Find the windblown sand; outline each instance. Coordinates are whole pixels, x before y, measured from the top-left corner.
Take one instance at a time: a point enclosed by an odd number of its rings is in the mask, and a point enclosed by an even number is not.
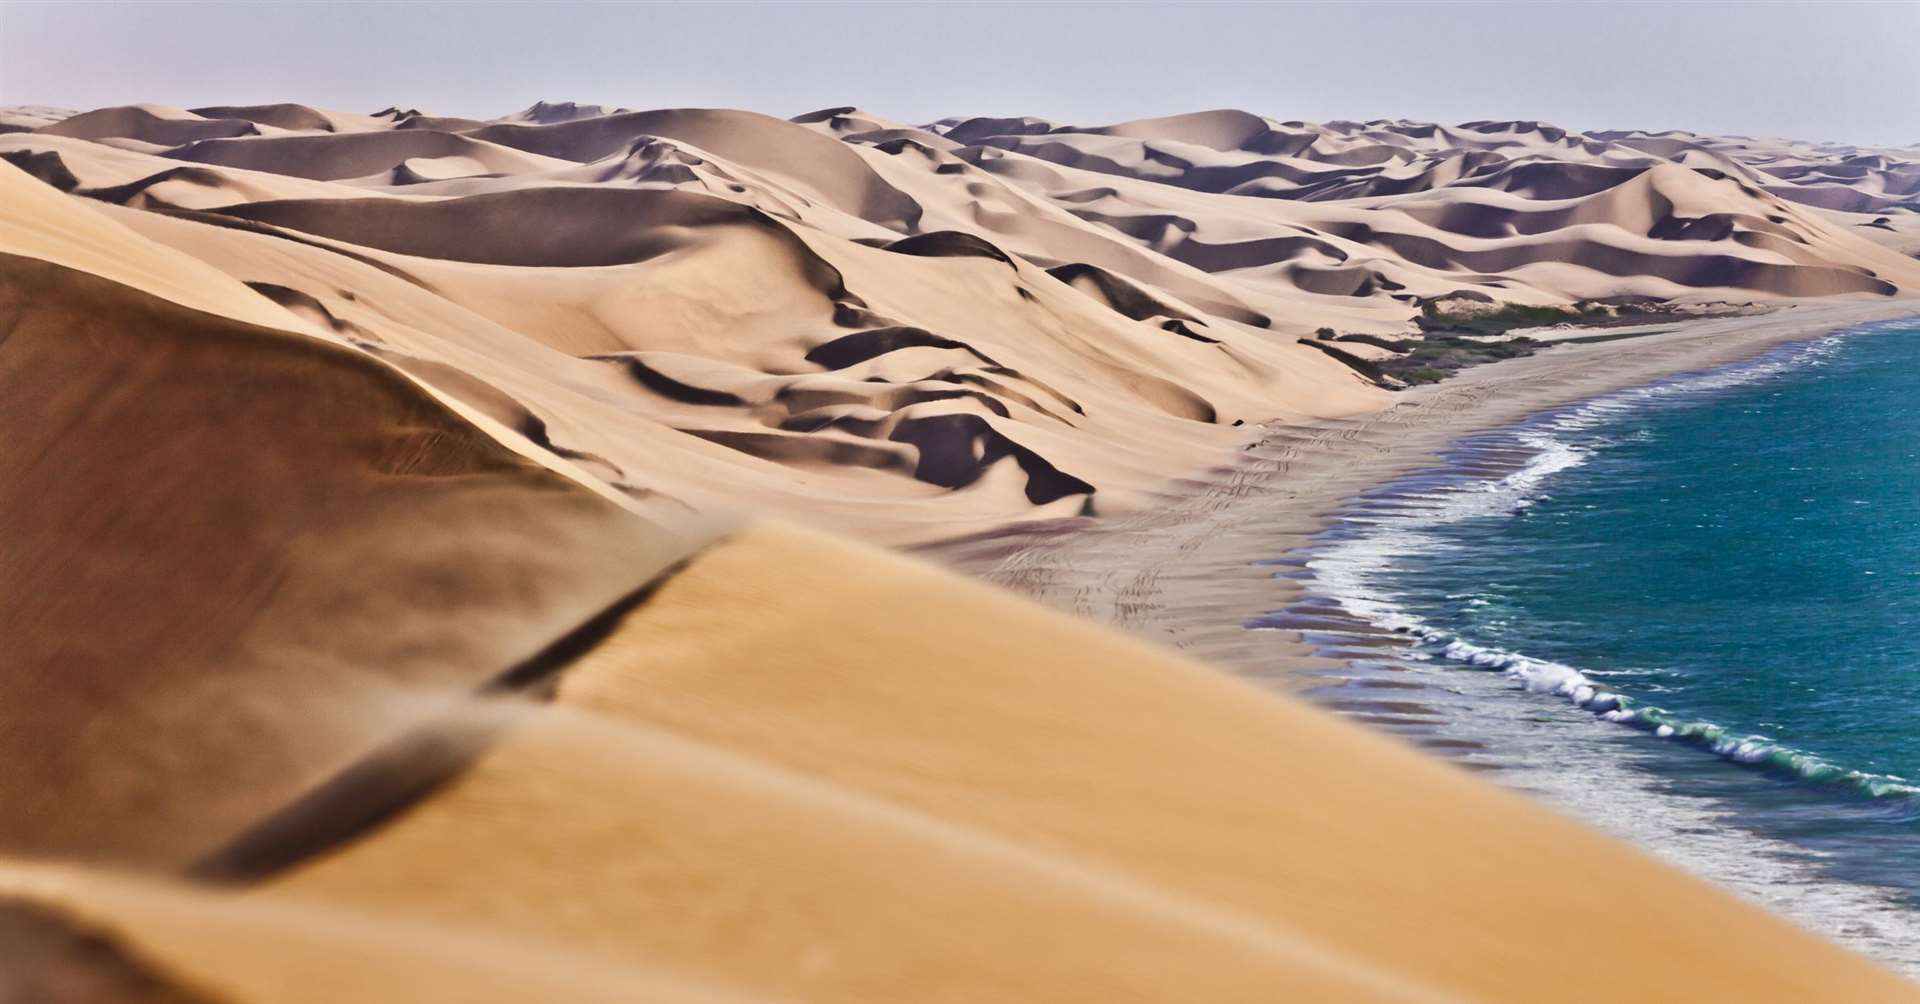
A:
[[[1284,123],[1229,111],[1087,129],[1017,118],[907,126],[843,108],[783,121],[743,112],[542,105],[493,121],[282,106],[0,110],[0,524],[12,533],[0,558],[0,955],[0,997],[160,1001],[1200,999],[1606,1001],[1653,986],[1670,996],[1894,1001],[1915,995],[1894,977],[1763,912],[1401,745],[1218,670],[1276,676],[1303,663],[1284,637],[1237,627],[1285,589],[1244,562],[1281,551],[1347,492],[1419,462],[1447,437],[1579,394],[1757,350],[1775,339],[1910,310],[1920,154],[1684,134],[1570,133],[1534,123]],[[1598,303],[1773,311],[1600,345],[1564,346],[1397,395],[1314,333],[1410,336],[1428,305]],[[1153,647],[847,537],[922,548],[978,574],[1165,644]],[[1364,363],[1399,350],[1342,341]]]
[[[1302,423],[1375,412],[1392,397],[1302,337],[1317,332],[1404,335],[1427,302],[1542,305],[1580,301],[1769,304],[1797,297],[1892,299],[1920,286],[1911,223],[1920,216],[1920,154],[1685,134],[1571,133],[1536,123],[1283,123],[1228,110],[1089,129],[1026,119],[963,119],[912,128],[847,108],[782,120],[728,110],[626,111],[559,103],[484,123],[393,109],[372,116],[285,105],[184,110],[144,104],[64,116],[43,108],[1,114],[0,157],[167,251],[140,289],[259,323],[270,305],[514,429],[641,511],[754,507],[894,543],[926,542],[1026,519],[1139,511],[1167,478],[1244,444],[1249,423]]]

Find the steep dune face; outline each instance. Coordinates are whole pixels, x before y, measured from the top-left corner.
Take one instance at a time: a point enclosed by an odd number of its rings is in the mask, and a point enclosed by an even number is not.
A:
[[[147,210],[219,209],[192,227],[139,223],[187,252],[306,305],[303,314],[371,344],[494,415],[536,421],[618,490],[699,504],[741,479],[770,487],[769,504],[838,525],[869,525],[878,513],[905,538],[929,534],[896,516],[922,509],[956,533],[1073,496],[1082,512],[1138,505],[1170,460],[1235,442],[1234,423],[1374,408],[1380,395],[1333,358],[1293,347],[1291,339],[1321,327],[1400,334],[1427,301],[1449,297],[1541,304],[1614,297],[1743,302],[1791,296],[1896,296],[1915,281],[1904,221],[1848,220],[1792,197],[1851,178],[1866,199],[1899,198],[1913,187],[1897,154],[1853,151],[1822,164],[1814,148],[1678,135],[1574,134],[1536,123],[1285,123],[1228,110],[1079,130],[1030,119],[950,121],[916,129],[851,107],[786,122],[725,110],[633,112],[545,103],[490,124],[438,118],[405,109],[362,117],[295,106],[111,110],[67,120],[66,132],[155,145],[152,121],[255,123],[263,133],[191,142],[152,154],[12,136],[9,157],[99,200]],[[556,394],[544,372],[474,376],[473,365],[344,296],[328,255],[366,261],[435,297],[436,329],[481,314],[495,359],[517,336],[581,361]],[[632,444],[663,439],[691,457],[697,475],[641,485]],[[743,283],[806,290],[745,312],[728,302]],[[868,291],[909,281],[922,292],[877,310]],[[265,268],[247,233],[286,241]],[[765,253],[794,283],[748,276]],[[859,243],[928,262],[898,269]],[[969,259],[1002,260],[1001,272],[980,272]],[[538,356],[514,345],[510,370]],[[169,157],[210,166],[163,169]],[[606,433],[610,407],[627,431]],[[1006,345],[1008,331],[1045,332]]]
[[[431,130],[264,137],[257,143],[236,144],[222,140],[194,141],[165,154],[179,160],[265,171],[324,181],[373,175],[414,158],[466,157],[497,173],[550,169],[561,165],[552,159],[537,157],[462,136]]]
[[[633,112],[545,102],[496,122],[283,105],[0,112],[0,524],[13,532],[0,563],[0,997],[174,1001],[1143,999],[1460,1001],[1612,1000],[1618,983],[1567,972],[1567,958],[1631,959],[1645,980],[1681,995],[1901,1000],[1912,992],[1866,964],[1405,748],[1188,664],[900,559],[725,512],[772,510],[884,543],[921,542],[1047,517],[1091,516],[1160,504],[1166,479],[1229,456],[1258,424],[1355,415],[1390,403],[1367,355],[1300,342],[1318,327],[1404,335],[1439,297],[1545,304],[1618,295],[1689,301],[1901,296],[1920,284],[1900,245],[1914,188],[1905,155],[1661,134],[1579,135],[1536,123],[1294,123],[1223,111],[1080,130],[1029,118],[913,125],[847,107],[784,121],[728,110]],[[1884,227],[1823,205],[1887,206]]]
[[[548,704],[499,699],[451,707],[445,718],[497,733],[458,776],[329,852],[296,858],[238,892],[113,872],[0,861],[0,893],[77,927],[111,930],[118,955],[158,984],[231,1001],[316,1001],[347,987],[361,1000],[657,1000],[968,1001],[992,999],[1459,1002],[1618,1001],[1620,982],[1567,971],[1566,958],[1613,959],[1666,992],[1766,999],[1911,1000],[1912,987],[1761,912],[1396,743],[1151,649],[902,559],[780,526],[761,525],[701,553],[558,677]]]
[[[366,715],[367,695],[415,696],[422,708],[534,660],[551,641],[632,594],[678,553],[669,535],[650,536],[636,517],[501,445],[394,370],[349,350],[188,310],[82,273],[11,255],[0,262],[0,397],[10,434],[0,452],[0,517],[11,530],[0,612],[9,641],[4,752],[8,764],[0,842],[10,852],[179,865],[379,742],[408,715]]]
[[[531,424],[614,491],[699,506],[750,483],[769,507],[905,540],[985,528],[1008,518],[1108,511],[1144,504],[1164,474],[1242,441],[1236,424],[1347,414],[1384,403],[1375,378],[1297,340],[1319,329],[1404,336],[1428,303],[1450,299],[1538,305],[1607,299],[1750,303],[1809,296],[1889,297],[1920,287],[1914,159],[1901,154],[1677,134],[1574,133],[1539,123],[1281,122],[1230,109],[1081,129],[1029,118],[949,120],[919,128],[852,107],[786,120],[721,109],[637,111],[546,102],[488,123],[395,108],[364,116],[294,105],[112,108],[56,120],[0,139],[0,155],[43,180],[116,209],[123,224],[299,308],[296,313],[514,426]],[[682,459],[659,475],[639,455],[665,447]]]
[[[261,130],[251,120],[212,118],[181,110],[152,105],[141,105],[102,109],[66,118],[37,130],[44,133],[89,140],[128,139],[164,146],[172,146],[204,139],[258,135]]]
[[[1019,123],[1001,134],[992,122],[968,121],[946,126],[946,136],[966,141],[955,155],[1046,196],[1076,215],[1210,273],[1232,271],[1290,299],[1300,292],[1349,297],[1380,318],[1398,304],[1469,290],[1494,299],[1545,303],[1623,295],[1742,300],[1845,294],[1896,295],[1920,278],[1914,262],[1850,220],[1835,220],[1818,209],[1878,207],[1882,192],[1907,189],[1896,154],[1878,154],[1858,169],[1864,202],[1836,199],[1819,191],[1833,176],[1796,163],[1809,149],[1703,138],[1652,145],[1606,134],[1583,136],[1536,123],[1472,123],[1453,129],[1404,123],[1276,123],[1239,112],[1213,112],[1092,129]],[[1385,258],[1385,268],[1359,269],[1367,258]]]
[[[970,488],[1004,459],[1008,476],[979,487],[985,497],[954,497],[954,507],[1051,502],[1107,486],[1124,493],[1127,480],[1094,445],[1128,425],[1174,439],[1133,444],[1139,468],[1197,432],[1260,416],[1260,400],[1206,370],[1233,351],[1222,339],[1240,338],[1242,365],[1287,381],[1272,346],[1240,335],[1169,331],[1165,318],[1116,312],[977,240],[961,249],[937,233],[881,249],[821,239],[745,206],[690,191],[574,188],[526,190],[411,205],[347,200],[255,204],[225,212],[372,250],[406,253],[384,258],[398,271],[493,322],[597,367],[598,396],[748,458],[831,477],[839,465],[945,488]],[[626,468],[632,447],[619,429],[596,423],[568,437],[570,445]],[[343,302],[334,317],[376,333],[383,324]],[[1051,440],[1076,459],[1063,464],[1036,452],[1035,440]],[[1016,337],[1016,333],[1051,328],[1061,340]],[[277,286],[299,287],[297,275],[261,276]],[[1166,308],[1204,328],[1193,312]],[[1163,375],[1193,369],[1185,380]],[[684,498],[685,485],[663,489]]]
[[[243,106],[215,106],[192,109],[192,114],[211,119],[242,120],[295,132],[310,131],[333,132],[339,129],[333,116],[304,105],[289,103]]]
[[[297,318],[247,290],[241,282],[208,263],[172,252],[107,218],[84,202],[68,198],[10,166],[0,166],[0,196],[7,212],[0,216],[0,251],[55,263],[150,293],[177,304],[262,326],[302,328]]]
[[[488,264],[566,268],[638,263],[678,250],[703,231],[759,225],[785,236],[789,233],[745,206],[688,192],[557,187],[428,202],[398,203],[381,199],[278,201],[226,208],[223,213],[346,243],[410,256]]]
[[[552,157],[582,162],[597,160],[630,146],[636,138],[656,136],[688,142],[748,168],[788,179],[810,194],[844,212],[893,229],[912,231],[921,215],[913,201],[878,178],[851,151],[812,132],[780,120],[738,111],[693,109],[643,112],[586,118],[549,126],[494,125],[472,132],[475,138]]]

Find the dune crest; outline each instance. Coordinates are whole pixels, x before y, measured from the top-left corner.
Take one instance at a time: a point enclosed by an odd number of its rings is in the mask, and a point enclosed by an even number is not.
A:
[[[323,999],[298,981],[324,963],[323,987],[366,983],[372,1000],[446,980],[483,1000],[524,1000],[563,986],[589,1000],[625,991],[670,1000],[1153,999],[1190,994],[1222,1000],[1613,1002],[1619,982],[1566,971],[1565,958],[1606,959],[1665,989],[1793,999],[1912,1000],[1910,986],[1763,913],[1395,742],[1146,647],[905,560],[779,525],[757,525],[701,553],[557,678],[549,704],[479,702],[453,707],[447,718],[503,732],[460,775],[346,844],[288,862],[239,890],[121,872],[0,861],[0,897],[115,932],[117,951],[165,983],[259,1001]]]
[[[294,104],[0,109],[0,520],[15,536],[0,553],[0,952],[0,995],[173,1002],[668,1000],[1068,1000],[1613,1001],[1624,973],[1675,997],[1914,1000],[1913,989],[1862,960],[1408,747],[1204,667],[873,547],[964,540],[982,552],[1118,514],[1153,515],[1196,469],[1226,470],[1266,430],[1388,412],[1423,349],[1501,351],[1516,324],[1763,309],[1821,297],[1875,303],[1920,293],[1920,153],[1668,133],[1576,133],[1538,122],[1283,122],[1232,109],[1086,128],[1022,117],[904,123],[849,105],[782,120],[725,108],[642,111],[548,101],[484,122],[396,105],[367,115]],[[1124,608],[1157,588],[1145,566],[1086,588]],[[1229,472],[1216,506],[1261,488]]]
[[[1245,442],[1245,425],[1353,415],[1388,401],[1379,348],[1331,344],[1315,332],[1413,338],[1436,305],[1758,304],[1810,297],[1899,298],[1920,287],[1920,154],[1672,133],[1575,133],[1538,122],[1283,122],[1231,109],[1085,128],[1032,119],[952,119],[916,127],[848,106],[780,120],[722,108],[639,111],[547,100],[489,122],[394,107],[368,116],[294,104],[7,112],[30,130],[0,135],[0,155],[39,180],[105,205],[120,224],[245,284],[289,291],[277,300],[493,415],[548,430],[561,458],[585,463],[608,491],[705,508],[749,484],[767,508],[907,542],[991,528],[1010,519],[1120,511],[1148,504],[1161,478]],[[663,468],[641,459],[664,448],[679,459]]]

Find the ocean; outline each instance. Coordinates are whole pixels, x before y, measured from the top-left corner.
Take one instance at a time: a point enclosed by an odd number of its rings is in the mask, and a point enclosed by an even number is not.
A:
[[[1315,699],[1476,769],[1911,974],[1920,975],[1920,322],[1877,325],[1780,348],[1748,362],[1606,395],[1455,443],[1440,464],[1358,497],[1307,550],[1272,562],[1308,587],[1301,604],[1249,626],[1297,629],[1348,665],[1311,693]]]

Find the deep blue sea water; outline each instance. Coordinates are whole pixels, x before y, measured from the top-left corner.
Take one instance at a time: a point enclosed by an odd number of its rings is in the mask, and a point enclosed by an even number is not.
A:
[[[1313,599],[1267,626],[1317,624],[1323,649],[1354,659],[1318,696],[1543,798],[1910,972],[1920,973],[1920,323],[1872,327],[1778,350],[1751,362],[1605,396],[1456,444],[1446,463],[1362,497],[1304,557]]]

